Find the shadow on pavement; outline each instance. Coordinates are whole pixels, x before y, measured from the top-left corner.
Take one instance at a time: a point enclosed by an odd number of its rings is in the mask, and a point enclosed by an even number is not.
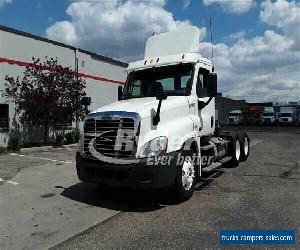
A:
[[[207,173],[203,173],[201,178],[200,178],[198,183],[197,184],[195,188],[195,191],[199,191],[205,189],[205,187],[209,185],[212,182],[226,172],[222,170],[214,170],[214,171]]]
[[[56,188],[64,189],[61,194],[63,196],[72,200],[83,203],[93,206],[106,208],[119,211],[132,211],[141,212],[154,211],[159,209],[165,206],[160,204],[171,204],[170,196],[168,190],[154,191],[143,191],[112,187],[104,186],[99,186],[96,184],[81,182],[66,188],[61,186],[56,186]]]
[[[89,205],[99,207],[120,211],[135,212],[148,212],[158,210],[168,205],[175,205],[177,202],[173,194],[171,189],[158,190],[152,191],[144,191],[129,189],[104,186],[90,183],[80,182],[67,188],[60,186],[55,187],[63,189],[61,195],[69,199]],[[195,191],[199,191],[205,188],[210,183],[224,173],[223,171],[218,171],[209,174],[205,174],[196,187]]]

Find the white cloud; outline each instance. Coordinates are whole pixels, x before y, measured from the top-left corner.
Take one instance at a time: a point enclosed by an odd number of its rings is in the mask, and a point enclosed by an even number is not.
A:
[[[254,1],[252,0],[210,0],[203,0],[204,5],[206,5],[219,4],[222,8],[225,11],[229,13],[238,14],[242,14],[250,10],[254,3]]]
[[[246,34],[245,30],[240,30],[242,31],[232,33],[224,37],[226,40],[235,40],[243,38]]]
[[[182,26],[186,26],[190,25],[190,21],[179,21],[175,20],[172,14],[164,9],[165,1],[145,1],[129,0],[125,2],[116,0],[110,1],[92,1],[80,1],[72,2],[67,9],[66,13],[71,17],[71,21],[60,21],[47,28],[46,33],[49,38],[60,41],[97,52],[111,57],[125,59],[135,59],[143,54],[146,38],[150,36],[154,31],[159,33],[172,30]],[[204,27],[201,31],[202,37],[206,34]]]
[[[214,45],[215,67],[219,77],[220,89],[226,95],[239,99],[246,99],[250,101],[284,101],[288,100],[293,101],[300,99],[300,51],[295,52],[293,48],[293,40],[287,36],[278,34],[271,30],[266,30],[263,36],[258,36],[251,39],[239,39],[235,44],[231,46],[221,43]],[[200,53],[210,59],[211,43],[200,43]]]
[[[220,89],[224,94],[236,98],[252,101],[285,101],[300,100],[300,62],[299,29],[300,25],[299,16],[299,5],[294,1],[278,0],[274,2],[266,1],[261,4],[260,20],[270,27],[261,35],[246,40],[244,30],[227,36],[235,40],[233,46],[225,43],[214,44],[215,67],[219,77]],[[181,21],[175,20],[172,14],[164,9],[166,1],[144,1],[140,2],[136,0],[122,1],[117,0],[107,1],[81,1],[71,2],[67,10],[70,20],[57,22],[48,28],[46,32],[48,37],[112,57],[131,61],[143,56],[145,40],[153,31],[162,32],[176,29],[181,26],[191,25],[189,21]],[[203,41],[200,45],[200,53],[210,59],[211,53],[210,43]],[[206,29],[202,28],[201,33],[203,38]]]
[[[13,1],[11,0],[0,0],[0,7],[3,7],[5,4],[10,3]]]
[[[294,45],[294,49],[300,49],[300,3],[297,3],[294,1],[279,0],[274,3],[268,0],[261,3],[262,9],[260,12],[260,17],[261,21],[269,25],[280,29],[288,36],[293,39]]]
[[[183,0],[183,7],[185,10],[188,6],[189,8],[189,4],[190,5],[192,0]]]
[[[266,30],[262,36],[257,36],[250,39],[245,39],[242,35],[238,39],[239,34],[233,34],[238,40],[231,46],[221,43],[214,45],[215,55],[215,67],[220,80],[220,89],[226,95],[241,99],[245,98],[250,101],[295,101],[300,100],[300,48],[299,44],[300,28],[300,6],[294,1],[278,0],[274,2],[268,0],[261,3],[260,19],[263,23],[281,30],[278,32],[270,29]],[[200,50],[203,55],[210,57],[210,43],[200,43]]]

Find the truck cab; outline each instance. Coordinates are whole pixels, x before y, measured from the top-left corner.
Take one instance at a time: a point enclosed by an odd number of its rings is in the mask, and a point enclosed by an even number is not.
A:
[[[280,110],[279,124],[282,125],[290,125],[294,126],[296,125],[298,121],[297,112],[296,108],[292,107],[281,107]]]
[[[248,158],[250,141],[246,133],[241,134],[225,132],[221,134],[215,127],[215,97],[217,93],[217,75],[213,71],[212,62],[197,53],[199,41],[199,29],[195,27],[189,28],[161,34],[150,37],[146,43],[145,56],[143,60],[130,63],[127,69],[128,75],[124,86],[119,86],[118,101],[97,109],[89,114],[85,119],[76,157],[76,166],[79,179],[83,181],[115,186],[145,190],[172,187],[178,200],[182,201],[190,198],[194,190],[197,180],[204,172],[208,172],[226,163],[235,166]]]
[[[264,109],[262,117],[262,124],[265,125],[274,125],[276,122],[276,116],[275,111],[273,107],[264,107]]]
[[[243,119],[242,112],[241,110],[233,110],[231,111],[230,112],[228,118],[228,125],[239,125],[243,123]]]

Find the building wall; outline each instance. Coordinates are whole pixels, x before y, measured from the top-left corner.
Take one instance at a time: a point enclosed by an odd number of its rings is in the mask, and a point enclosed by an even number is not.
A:
[[[85,51],[81,50],[77,50],[73,47],[69,46],[21,32],[12,31],[1,26],[0,29],[0,91],[3,91],[5,87],[5,75],[16,77],[19,76],[22,78],[26,63],[32,63],[32,57],[39,58],[43,61],[46,56],[50,58],[58,58],[58,63],[64,66],[70,67],[75,70],[75,63],[77,57],[78,59],[78,72],[83,73],[83,77],[86,82],[86,88],[87,96],[91,97],[92,101],[91,105],[88,109],[92,110],[117,100],[117,89],[119,84],[125,81],[126,75],[125,70],[126,64]],[[9,104],[10,131],[0,129],[0,146],[6,146],[10,135],[15,132],[16,125],[19,124],[18,116],[15,112],[15,107],[13,103],[5,99],[0,92],[0,104]],[[27,131],[23,138],[28,141],[35,142],[39,142],[42,137],[42,132],[35,128],[34,131]]]
[[[240,110],[244,110],[247,108],[248,104],[248,103],[243,100],[234,100],[226,97],[218,96],[216,98],[216,111],[219,123],[222,124],[223,124],[227,123],[228,117],[230,111],[240,109]]]

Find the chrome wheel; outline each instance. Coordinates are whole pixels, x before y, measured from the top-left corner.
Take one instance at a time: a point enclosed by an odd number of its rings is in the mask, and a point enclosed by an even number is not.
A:
[[[235,152],[236,160],[239,161],[240,159],[241,151],[240,144],[239,140],[236,140],[236,145],[235,150],[236,148]]]
[[[245,137],[244,147],[244,151],[245,155],[248,155],[249,149],[249,141],[247,137]]]
[[[185,160],[182,167],[182,184],[185,190],[190,190],[191,186],[192,187],[195,175],[194,165],[191,159],[191,157],[185,157]]]

